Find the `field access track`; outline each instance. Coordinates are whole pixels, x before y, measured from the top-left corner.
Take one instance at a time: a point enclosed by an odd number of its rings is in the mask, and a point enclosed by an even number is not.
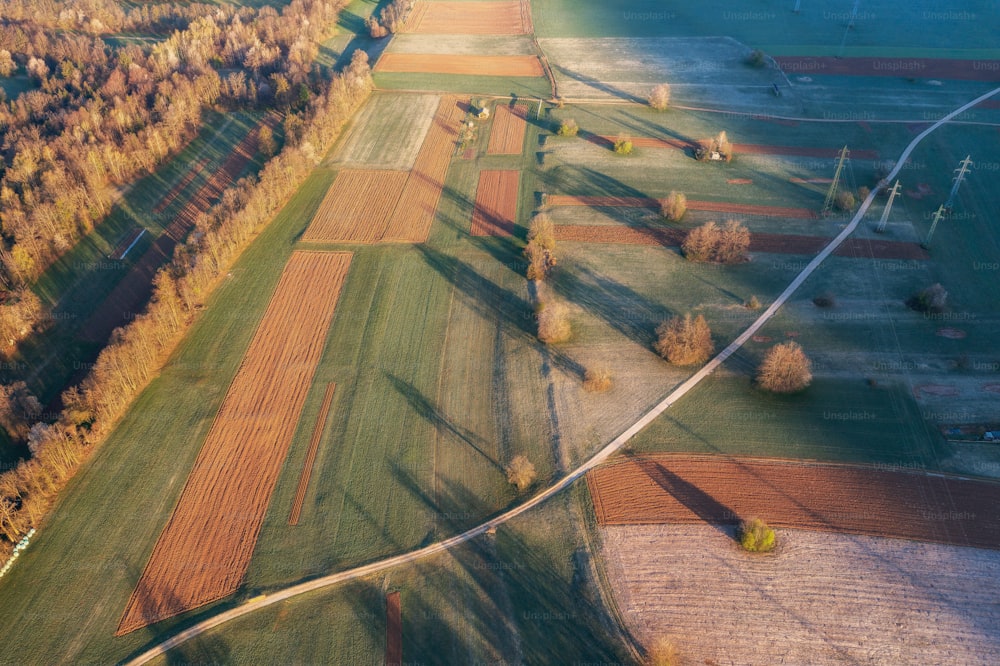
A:
[[[430,232],[458,136],[458,132],[467,108],[460,104],[456,97],[447,96],[442,98],[402,192],[400,200],[383,236],[383,241],[419,243],[426,241]]]
[[[518,155],[522,153],[527,122],[526,121],[528,110],[524,105],[511,105],[497,105],[488,145],[487,153],[491,155]]]
[[[469,55],[384,53],[379,59],[374,69],[376,73],[419,73],[479,76],[532,77],[543,77],[545,73],[537,56],[517,55]]]
[[[508,237],[513,234],[516,218],[518,202],[519,172],[515,170],[483,170],[480,174],[472,220],[471,236],[501,236]]]
[[[409,176],[407,171],[345,169],[339,172],[302,238],[306,242],[330,242],[375,243],[381,240],[397,206]]]
[[[744,518],[761,517],[773,526],[899,538],[962,546],[1000,549],[1000,483],[919,472],[884,470],[868,467],[713,456],[655,455],[633,457],[596,468],[586,476],[600,525],[683,523],[733,524]]]
[[[481,2],[467,3],[451,1],[422,1],[417,4],[404,29],[405,32],[432,34],[457,34],[512,35],[531,34],[532,28],[528,0],[486,0]]]
[[[237,589],[246,572],[279,473],[295,431],[352,257],[350,253],[294,252],[288,262],[173,511],[128,602],[116,634],[121,635],[225,597]]]

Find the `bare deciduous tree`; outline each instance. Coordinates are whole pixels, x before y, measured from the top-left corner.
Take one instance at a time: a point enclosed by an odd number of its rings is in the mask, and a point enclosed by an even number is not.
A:
[[[506,475],[509,483],[515,486],[519,492],[523,492],[529,488],[534,482],[537,476],[536,470],[534,466],[526,456],[519,454],[513,458],[505,468]]]
[[[704,363],[711,355],[714,350],[714,344],[711,337],[711,331],[704,317],[699,315],[693,319],[689,313],[681,317],[675,317],[660,324],[657,329],[658,339],[654,346],[657,352],[670,363],[679,366],[684,366]]]
[[[673,191],[664,199],[660,200],[661,214],[667,220],[673,222],[679,222],[685,214],[687,209],[687,204],[686,195],[680,192]]]
[[[800,346],[794,341],[774,345],[767,353],[757,372],[757,383],[766,390],[777,393],[792,393],[800,391],[808,387],[812,380],[811,363]]]
[[[662,111],[668,108],[671,96],[671,89],[669,84],[665,83],[661,83],[654,87],[649,96],[648,101],[649,105],[654,109]]]

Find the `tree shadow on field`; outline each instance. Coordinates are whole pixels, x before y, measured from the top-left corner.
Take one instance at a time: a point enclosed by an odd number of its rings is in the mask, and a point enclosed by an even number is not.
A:
[[[734,539],[734,533],[726,527],[739,523],[740,518],[736,512],[713,497],[694,484],[672,472],[656,460],[626,452],[627,458],[660,487],[702,520],[729,538]]]
[[[572,79],[598,91],[629,102],[640,103],[645,103],[644,99],[607,83],[573,70],[561,65],[554,65],[553,69],[568,78]]]
[[[459,425],[455,421],[444,414],[442,410],[411,384],[390,373],[386,372],[388,378],[397,392],[405,398],[407,402],[416,413],[426,420],[435,428],[439,435],[450,434],[462,441],[486,460],[495,468],[502,471],[502,465],[486,451],[489,445],[484,439],[475,433]]]

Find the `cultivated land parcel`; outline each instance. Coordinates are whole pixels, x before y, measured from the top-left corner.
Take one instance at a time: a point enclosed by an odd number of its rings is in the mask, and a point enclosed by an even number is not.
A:
[[[843,144],[851,150],[843,187],[871,186],[926,124],[996,85],[985,81],[831,75],[751,67],[742,61],[752,47],[785,56],[836,55],[848,21],[810,7],[796,15],[775,1],[743,13],[722,2],[682,3],[515,2],[417,0],[415,22],[378,51],[375,92],[331,151],[215,291],[170,362],[73,482],[33,542],[0,584],[2,643],[28,662],[124,661],[196,622],[287,586],[419,548],[461,532],[522,501],[503,469],[520,454],[538,470],[530,495],[577,468],[693,373],[660,360],[652,347],[660,321],[687,312],[705,315],[720,350],[760,315],[745,306],[754,295],[766,308],[851,216],[819,214]],[[941,432],[1000,424],[998,326],[1000,238],[992,221],[1000,203],[1000,112],[987,102],[928,136],[911,155],[885,233],[873,231],[887,199],[879,195],[844,253],[828,258],[763,329],[711,376],[632,439],[625,454],[544,505],[442,554],[269,606],[196,636],[159,661],[381,662],[386,652],[386,594],[399,593],[404,663],[636,662],[662,636],[674,640],[684,663],[773,663],[779,654],[789,661],[902,663],[922,655],[986,664],[1000,649],[996,612],[998,555],[996,510],[957,502],[959,480],[929,475],[959,471],[995,494],[1000,454]],[[202,467],[248,373],[270,353],[290,354],[285,370],[307,378],[277,461],[270,499],[226,510],[229,520],[250,525],[249,562],[236,587],[183,606],[198,609],[114,636],[145,569],[163,559],[163,541]],[[901,16],[886,2],[873,4],[846,39],[847,56],[978,58],[984,68],[996,64],[996,20],[986,3],[972,3],[976,21],[934,19],[939,5],[918,2]],[[526,281],[523,249],[529,220],[540,209],[554,220],[558,263],[543,289],[566,303],[573,332],[569,342],[546,346],[536,340],[536,287]],[[298,360],[299,336],[273,335],[261,356],[277,297],[302,256],[351,259],[334,281],[315,271],[296,306],[329,317],[329,328],[293,314],[284,331],[308,325],[313,346],[307,362]],[[676,246],[699,223],[740,220],[751,232],[750,260],[728,266],[688,262]],[[772,344],[795,339],[813,360],[814,384],[798,395],[772,396],[753,385],[754,368]],[[927,532],[884,527],[855,534],[850,516],[819,526],[801,481],[811,475],[829,490],[817,512],[863,513],[842,488],[877,495],[889,515],[922,515]],[[610,521],[589,488],[629,481],[615,471],[652,466],[641,500],[660,497],[684,513]],[[761,515],[781,526],[777,554],[751,558],[732,541],[732,523],[754,508],[776,511],[787,500],[805,517]],[[921,248],[959,160],[969,154],[977,164],[927,249]],[[693,147],[724,129],[737,147],[732,163],[696,162]],[[695,467],[705,461],[744,470],[745,504]],[[474,56],[539,66],[537,71],[441,70],[441,56],[459,65]],[[918,313],[904,304],[916,291],[937,282],[951,295],[942,312]],[[673,191],[686,193],[690,210],[678,224],[664,221],[650,202]],[[673,82],[676,107],[659,113],[640,102],[653,83]],[[596,366],[609,369],[614,385],[604,394],[583,391],[584,374]],[[245,424],[275,413],[262,403],[237,410]],[[633,155],[617,156],[609,147],[619,135],[634,139]],[[571,118],[581,126],[577,137],[557,137],[553,127]],[[766,492],[754,493],[754,465],[767,465]],[[466,113],[474,100],[491,110],[487,120]],[[543,63],[550,69],[563,104],[555,104]],[[880,484],[890,477],[908,492],[887,493]],[[356,2],[347,11],[363,16],[374,3]],[[312,471],[303,496],[299,480],[307,460]],[[933,538],[977,528],[976,538]],[[763,588],[762,606],[740,606]],[[890,14],[908,29],[889,30]],[[494,34],[483,25],[498,11]]]

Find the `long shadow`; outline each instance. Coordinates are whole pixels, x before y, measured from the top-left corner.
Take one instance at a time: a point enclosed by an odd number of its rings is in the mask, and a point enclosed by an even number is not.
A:
[[[552,69],[569,78],[584,84],[594,89],[620,99],[631,102],[640,103],[646,102],[642,98],[607,83],[560,65],[554,65]]]
[[[393,386],[407,401],[417,414],[429,422],[440,433],[448,433],[460,439],[497,469],[502,470],[503,466],[485,450],[483,439],[473,432],[457,424],[445,414],[415,387],[411,384],[386,371],[386,375]]]
[[[735,535],[724,526],[738,523],[740,518],[734,511],[698,487],[674,473],[657,461],[630,453],[626,453],[626,457],[637,466],[652,480],[706,523],[732,539]]]

